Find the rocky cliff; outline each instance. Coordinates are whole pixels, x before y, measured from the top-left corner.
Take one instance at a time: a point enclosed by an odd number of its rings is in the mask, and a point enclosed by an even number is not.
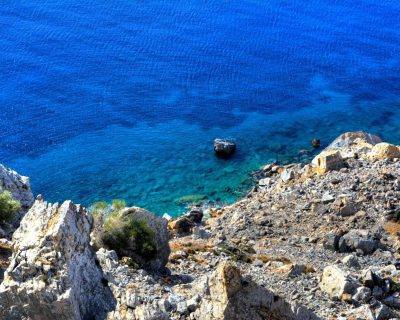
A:
[[[259,182],[245,198],[230,206],[209,209],[193,208],[185,215],[168,222],[169,241],[165,236],[167,226],[163,218],[151,217],[153,231],[162,234],[157,240],[157,247],[164,248],[169,245],[171,252],[168,259],[157,259],[157,268],[142,269],[114,251],[91,246],[92,217],[85,209],[68,201],[61,205],[45,203],[40,197],[25,215],[11,240],[0,239],[0,246],[13,252],[10,258],[2,263],[8,265],[0,289],[0,319],[138,319],[142,320],[175,319],[223,320],[260,319],[290,319],[297,320],[328,319],[353,320],[358,319],[379,320],[400,319],[400,265],[399,261],[400,211],[400,147],[383,142],[379,137],[361,132],[342,134],[324,150],[309,164],[294,164],[283,166],[269,163],[258,172]],[[136,207],[125,212],[138,212]]]

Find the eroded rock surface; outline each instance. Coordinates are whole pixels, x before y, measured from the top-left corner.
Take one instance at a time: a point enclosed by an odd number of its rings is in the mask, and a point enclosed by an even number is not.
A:
[[[225,261],[220,263],[208,281],[208,293],[204,296],[198,309],[194,316],[195,319],[204,320],[223,320],[227,319],[236,320],[244,320],[246,319],[259,320],[265,319],[310,320],[320,319],[310,311],[300,306],[292,305],[277,296],[272,292],[258,285],[250,280],[243,279],[240,271],[234,264]]]
[[[61,206],[37,200],[22,220],[20,226],[13,235],[13,256],[0,287],[0,319],[18,320],[23,319],[57,319],[61,320],[82,319],[103,319],[107,311],[113,308],[114,300],[110,290],[103,280],[103,274],[100,268],[96,265],[94,252],[89,244],[92,219],[85,209],[68,201],[64,202]]]

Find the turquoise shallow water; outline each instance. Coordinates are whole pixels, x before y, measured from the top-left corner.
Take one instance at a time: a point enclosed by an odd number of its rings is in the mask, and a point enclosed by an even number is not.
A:
[[[78,2],[77,1],[11,1],[0,8],[0,115],[0,161],[31,177],[33,189],[52,202],[70,199],[88,205],[96,200],[122,198],[132,205],[143,206],[157,213],[179,214],[185,208],[176,201],[182,196],[199,195],[212,202],[232,202],[251,186],[250,173],[269,161],[308,161],[298,151],[310,148],[310,140],[317,136],[326,145],[340,133],[350,130],[367,130],[395,143],[400,143],[400,72],[400,5],[393,1],[298,1],[294,2],[242,1],[138,1]],[[229,161],[214,158],[211,141],[216,137],[231,137],[238,142],[238,153]]]

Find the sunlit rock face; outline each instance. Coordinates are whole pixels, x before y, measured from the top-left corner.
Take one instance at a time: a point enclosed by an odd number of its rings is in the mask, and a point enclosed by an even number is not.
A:
[[[51,319],[101,319],[109,309],[113,307],[113,298],[103,279],[102,270],[96,265],[94,252],[90,246],[90,232],[92,224],[92,218],[84,208],[69,201],[64,202],[61,206],[37,200],[22,220],[20,226],[13,235],[13,256],[0,287],[0,319],[14,319],[35,318],[38,314],[42,320]]]

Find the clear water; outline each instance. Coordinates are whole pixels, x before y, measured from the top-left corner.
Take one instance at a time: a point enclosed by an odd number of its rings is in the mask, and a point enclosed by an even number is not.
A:
[[[343,131],[364,129],[400,144],[400,5],[398,1],[376,0],[298,0],[294,1],[236,0],[199,0],[173,1],[151,0],[45,1],[7,0],[0,8],[0,161],[29,176],[35,193],[41,193],[50,201],[61,201],[67,198],[87,205],[99,199],[124,198],[130,204],[145,207],[157,213],[177,214],[184,209],[176,200],[185,195],[200,195],[211,201],[233,202],[249,185],[249,172],[274,159],[285,161],[299,160],[298,150],[310,148],[310,140],[317,136],[325,144]],[[239,146],[238,154],[229,161],[215,159],[211,143],[215,137],[233,137]]]

